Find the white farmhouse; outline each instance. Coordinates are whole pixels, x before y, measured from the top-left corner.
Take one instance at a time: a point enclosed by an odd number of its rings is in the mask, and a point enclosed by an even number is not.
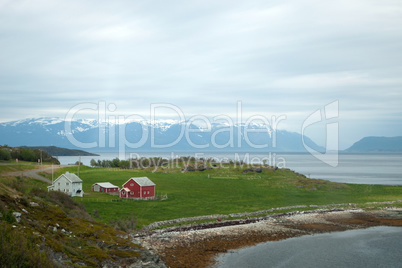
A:
[[[55,180],[51,186],[48,186],[48,191],[60,191],[65,193],[71,196],[76,196],[83,197],[84,191],[83,193],[82,186],[82,180],[76,175],[72,173],[66,172],[66,173],[61,175]]]

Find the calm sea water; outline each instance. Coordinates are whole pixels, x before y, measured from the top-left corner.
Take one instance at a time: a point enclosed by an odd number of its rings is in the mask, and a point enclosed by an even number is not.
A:
[[[285,154],[277,153],[265,154],[259,153],[255,154],[215,153],[169,153],[164,152],[160,153],[145,153],[131,154],[132,157],[149,157],[158,156],[166,158],[172,158],[180,156],[194,156],[198,158],[213,158],[218,161],[237,160],[241,160],[251,163],[259,163],[264,161],[269,165],[292,169],[311,178],[323,179],[335,182],[365,184],[402,185],[402,154],[339,154],[338,167],[332,167],[315,158],[309,154]],[[100,160],[110,160],[117,157],[127,159],[131,158],[129,153],[122,156],[117,153],[100,153],[100,156],[85,156],[81,157],[81,162],[89,167],[91,159]],[[78,161],[78,157],[60,156],[58,158],[62,165],[73,164]]]
[[[374,227],[368,229],[304,236],[276,242],[269,242],[260,244],[256,246],[237,250],[221,255],[217,258],[218,262],[215,268],[254,267],[286,267],[290,268],[295,267],[362,267],[366,268],[377,267],[401,267],[402,263],[402,227]]]

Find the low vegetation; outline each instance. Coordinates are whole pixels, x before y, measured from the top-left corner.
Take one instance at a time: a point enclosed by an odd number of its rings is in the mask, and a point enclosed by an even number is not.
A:
[[[207,159],[197,159],[194,157],[186,156],[188,157],[180,157],[172,159],[168,159],[160,157],[148,157],[134,158],[127,160],[120,160],[119,158],[115,158],[112,160],[99,160],[91,159],[90,164],[93,167],[115,168],[128,169],[144,169],[151,168],[155,169],[160,168],[177,168],[192,167],[193,169],[192,171],[198,170],[202,171],[208,168],[216,167],[223,163],[217,163],[215,159],[211,158]],[[228,162],[222,164],[240,165],[244,165],[244,161],[239,161],[233,162],[232,160],[228,160]]]
[[[25,179],[2,176],[0,180],[0,259],[1,267],[44,267],[103,266],[107,264],[111,266],[117,266],[127,263],[135,263],[143,250],[137,245],[125,238],[127,234],[94,220],[85,210],[83,204],[75,202],[72,198],[60,192],[47,192],[45,183],[32,179]]]

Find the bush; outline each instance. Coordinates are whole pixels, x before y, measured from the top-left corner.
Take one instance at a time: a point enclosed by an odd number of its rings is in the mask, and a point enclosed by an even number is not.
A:
[[[13,215],[11,210],[7,210],[3,215],[2,218],[4,221],[10,224],[12,224],[16,222],[16,220],[14,216]]]
[[[20,192],[24,193],[26,191],[27,187],[24,183],[25,182],[24,178],[19,177],[21,176],[16,176],[14,180],[14,178],[4,182],[6,185]]]
[[[118,230],[120,230],[128,233],[129,232],[135,231],[137,228],[137,219],[133,216],[135,215],[129,215],[131,216],[125,219],[120,219],[115,221],[111,221],[110,224],[113,227]]]
[[[43,188],[39,187],[35,186],[37,187],[33,187],[30,191],[29,194],[30,196],[39,197],[45,199],[48,195],[48,191],[44,190]]]
[[[8,225],[4,223],[0,225],[0,266],[3,267],[56,267],[47,257],[45,253],[41,253],[39,248],[36,246],[40,242],[38,237],[35,237],[31,234],[23,234],[18,232]]]
[[[56,191],[50,191],[46,197],[44,198],[47,200],[53,203],[58,205],[66,211],[68,216],[73,217],[79,218],[81,219],[92,220],[92,218],[86,211],[84,205],[76,202],[69,196],[66,194],[62,192]]]
[[[47,200],[60,206],[69,209],[73,209],[75,208],[80,205],[74,201],[71,197],[66,194],[62,192],[56,191],[49,191],[48,193]]]

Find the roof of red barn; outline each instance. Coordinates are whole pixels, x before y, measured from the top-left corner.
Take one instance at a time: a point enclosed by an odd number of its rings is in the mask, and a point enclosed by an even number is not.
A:
[[[118,188],[118,186],[116,186],[108,182],[103,182],[105,183],[97,183],[93,184],[96,185],[96,184],[104,188]]]
[[[132,179],[139,185],[142,187],[145,186],[155,186],[155,185],[149,178],[145,177],[134,177],[130,178],[127,182],[123,184],[123,186],[127,183]]]

